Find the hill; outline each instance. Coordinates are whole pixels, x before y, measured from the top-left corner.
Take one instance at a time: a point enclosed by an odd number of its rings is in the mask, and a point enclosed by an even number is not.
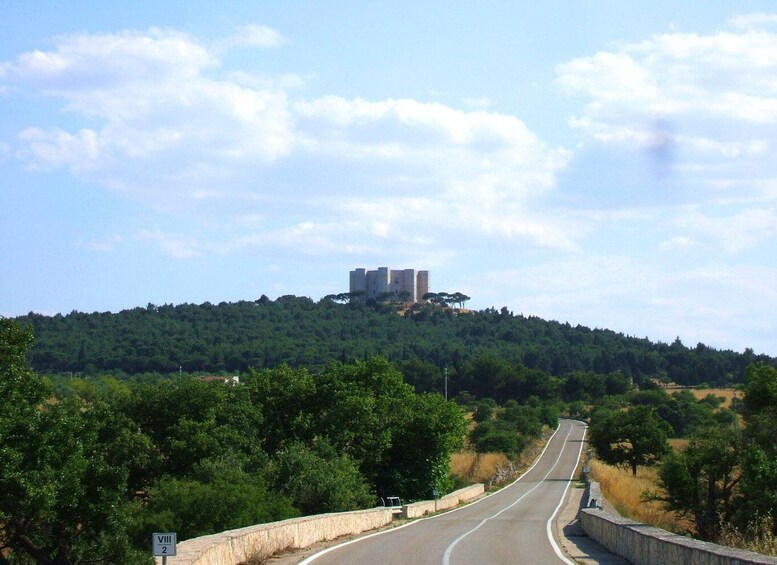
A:
[[[688,349],[678,338],[673,344],[657,343],[611,331],[517,315],[504,308],[462,312],[431,305],[417,305],[400,317],[392,305],[363,303],[341,304],[327,298],[315,302],[308,297],[284,296],[274,301],[264,297],[251,301],[137,307],[116,313],[81,313],[47,316],[31,313],[16,320],[33,328],[35,341],[28,358],[34,370],[47,373],[124,374],[190,372],[231,373],[286,364],[320,370],[331,361],[347,362],[382,355],[403,369],[407,379],[419,389],[441,389],[442,369],[448,366],[454,395],[457,388],[473,388],[463,381],[467,369],[490,360],[559,377],[573,372],[622,373],[638,382],[647,378],[665,378],[681,385],[729,385],[743,382],[745,368],[754,361],[776,364],[776,359],[747,350],[743,353],[717,350],[700,344]]]

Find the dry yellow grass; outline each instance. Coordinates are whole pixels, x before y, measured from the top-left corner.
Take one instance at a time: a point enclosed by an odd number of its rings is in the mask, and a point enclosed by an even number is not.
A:
[[[599,483],[604,497],[611,503],[620,514],[631,519],[659,527],[673,532],[684,533],[691,529],[691,524],[687,521],[676,518],[673,513],[663,509],[663,505],[658,501],[646,502],[641,501],[643,492],[656,489],[656,470],[652,468],[639,467],[637,476],[633,476],[630,470],[607,465],[597,460],[590,460],[590,465],[593,478]]]
[[[731,405],[732,399],[736,397],[742,398],[742,393],[732,388],[712,388],[698,389],[682,387],[677,385],[670,385],[665,389],[669,394],[681,390],[689,390],[694,396],[698,400],[705,398],[708,394],[712,394],[716,396],[725,398],[720,406],[728,409]]]
[[[505,453],[477,453],[472,450],[465,450],[451,454],[450,464],[451,475],[462,482],[471,484],[478,483],[486,484],[487,488],[498,487],[512,480],[526,470],[532,464],[544,447],[553,431],[546,428],[543,433],[542,437],[531,441],[521,454],[511,460]]]
[[[747,532],[742,532],[729,525],[723,527],[718,543],[732,547],[747,550],[766,555],[777,556],[777,537],[774,533],[774,520],[771,515],[763,517],[756,517],[748,525]]]
[[[679,451],[686,447],[689,443],[689,439],[685,438],[671,438],[667,441],[675,451]]]
[[[470,483],[486,483],[490,479],[497,475],[498,468],[505,468],[509,465],[509,461],[504,453],[476,453],[467,451],[463,451],[452,454],[451,459],[451,475]]]

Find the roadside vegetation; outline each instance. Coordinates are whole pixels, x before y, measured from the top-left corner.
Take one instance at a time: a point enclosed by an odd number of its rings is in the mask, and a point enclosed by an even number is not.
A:
[[[671,511],[666,509],[662,502],[654,500],[646,501],[643,496],[644,492],[656,489],[657,473],[655,468],[645,467],[639,469],[636,476],[628,469],[621,466],[610,465],[593,458],[589,463],[593,479],[599,482],[602,493],[606,500],[620,514],[625,517],[671,531],[676,533],[687,534],[692,531],[692,523],[687,520],[679,518]]]
[[[30,315],[14,320],[0,318],[0,565],[73,565],[91,558],[107,563],[149,563],[148,540],[153,531],[177,531],[181,539],[299,515],[371,507],[382,496],[400,496],[406,501],[425,499],[477,481],[495,488],[514,479],[531,461],[561,415],[590,420],[590,443],[599,459],[617,467],[595,467],[608,495],[628,514],[638,508],[648,514],[631,516],[707,539],[767,548],[774,536],[777,505],[777,360],[748,351],[741,353],[661,343],[489,309],[479,312],[456,310],[440,304],[417,305],[400,315],[388,304],[282,297],[273,302],[265,297],[252,302],[138,308],[115,314]],[[699,390],[702,383],[742,387],[739,395]]]
[[[378,496],[401,494],[405,499],[431,498],[434,489],[443,494],[454,488],[449,471],[450,454],[461,447],[467,424],[461,407],[437,394],[416,394],[394,367],[381,357],[346,365],[334,363],[318,374],[286,366],[248,373],[236,386],[184,377],[149,383],[106,378],[94,383],[73,383],[84,395],[55,396],[51,385],[28,367],[24,356],[33,335],[12,320],[0,320],[0,564],[68,565],[95,561],[118,564],[151,562],[147,551],[152,531],[176,531],[180,540],[219,531],[311,513],[351,510],[374,506]]]
[[[728,403],[726,397],[705,391],[674,391],[671,396],[662,391],[632,394],[628,404],[616,410],[596,409],[591,419],[591,444],[600,461],[592,464],[593,476],[600,482],[606,498],[623,514],[638,520],[701,539],[777,556],[775,517],[777,505],[777,367],[756,363],[748,369],[748,380],[741,393]],[[646,406],[663,421],[647,426]],[[670,436],[686,438],[671,445],[668,440]]]

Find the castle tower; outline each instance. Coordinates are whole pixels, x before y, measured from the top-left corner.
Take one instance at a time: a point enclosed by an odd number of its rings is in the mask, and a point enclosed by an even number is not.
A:
[[[363,268],[353,269],[349,274],[349,292],[360,292],[364,293],[365,298],[375,300],[380,296],[388,293],[397,296],[406,296],[409,302],[417,302],[422,300],[423,295],[429,292],[429,272],[412,269],[392,270],[387,267],[381,267],[375,270],[368,271]]]
[[[422,270],[417,272],[417,281],[416,288],[417,294],[416,301],[424,301],[423,296],[429,292],[430,292],[430,280],[429,271],[425,270]]]

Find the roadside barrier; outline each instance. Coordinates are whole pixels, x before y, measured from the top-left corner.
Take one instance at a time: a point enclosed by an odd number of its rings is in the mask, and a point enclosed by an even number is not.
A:
[[[249,559],[262,559],[284,550],[304,548],[321,541],[326,541],[379,528],[392,522],[395,512],[391,506],[365,510],[308,516],[237,529],[191,539],[178,543],[176,556],[168,558],[168,565],[237,565]],[[476,484],[455,491],[437,500],[419,502],[402,506],[401,518],[414,518],[433,512],[451,508],[481,495],[484,491],[484,485]],[[161,558],[157,558],[157,563],[162,564]]]
[[[697,540],[611,514],[602,508],[599,504],[603,499],[597,482],[589,483],[588,507],[580,510],[580,521],[583,528],[590,537],[613,553],[622,557],[635,565],[654,565],[658,563],[669,565],[703,564],[728,565],[743,565],[747,564],[768,565],[777,565],[777,558]]]

